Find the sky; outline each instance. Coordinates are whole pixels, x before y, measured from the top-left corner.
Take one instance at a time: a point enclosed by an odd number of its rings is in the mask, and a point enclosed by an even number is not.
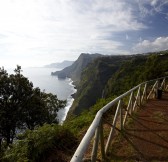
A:
[[[17,64],[23,67],[34,66],[42,66],[48,64],[65,60],[76,60],[81,53],[99,53],[108,55],[121,54],[131,54],[142,53],[165,50],[168,49],[168,0],[0,0],[0,67],[11,67],[15,68]]]

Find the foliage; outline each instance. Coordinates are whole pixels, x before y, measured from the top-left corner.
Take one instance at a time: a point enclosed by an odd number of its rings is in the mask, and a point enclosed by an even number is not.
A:
[[[101,57],[96,59],[84,69],[83,73],[82,71],[81,79],[80,83],[78,87],[78,90],[75,96],[75,100],[72,106],[71,111],[73,114],[78,115],[86,109],[88,109],[96,103],[98,99],[102,98],[104,95],[104,89],[110,77],[113,76],[120,67],[122,62],[123,62],[130,59],[132,57],[130,56],[104,56],[106,57]]]
[[[72,79],[74,82],[76,86],[77,86],[81,78],[81,74],[82,72],[87,66],[89,64],[95,59],[102,56],[103,55],[97,54],[93,54],[81,53],[81,54],[78,58],[72,65],[67,67],[60,71],[53,72],[52,75],[56,75],[60,78],[64,78],[68,77]]]
[[[39,88],[33,88],[33,83],[31,82],[25,77],[21,74],[21,66],[16,66],[18,67],[14,70],[15,74],[13,74],[9,75],[6,70],[3,69],[5,68],[0,68],[0,145],[3,140],[8,145],[13,142],[17,131],[21,131],[23,129],[34,129],[35,126],[42,125],[45,123],[57,123],[57,111],[61,108],[65,106],[65,101],[62,101],[58,100],[56,95],[48,94],[44,92],[41,92]]]
[[[73,153],[79,141],[83,136],[91,123],[94,119],[96,114],[101,108],[112,100],[116,96],[117,96],[143,81],[165,76],[168,72],[168,51],[164,51],[162,55],[155,53],[143,55],[118,56],[102,57],[95,60],[87,66],[81,75],[81,79],[72,109],[78,115],[73,114],[69,115],[68,120],[66,120],[63,126],[53,124],[51,125],[45,124],[44,126],[36,128],[35,130],[28,130],[19,137],[11,147],[4,152],[3,161],[5,162],[16,161],[27,161],[31,162],[38,161],[48,161],[48,156],[52,157],[52,151],[54,154],[54,161],[69,161],[69,159]],[[51,113],[55,113],[58,111],[51,108],[56,104],[57,106],[57,101],[53,102],[54,100],[52,95],[43,93],[38,88],[34,88],[28,80],[27,84],[29,85],[26,90],[24,88],[25,93],[31,94],[31,89],[33,89],[33,96],[30,95],[31,100],[22,104],[24,108],[19,111],[18,106],[13,110],[8,111],[7,116],[11,111],[14,116],[10,116],[14,122],[18,112],[22,114],[18,121],[13,123],[16,128],[21,128],[26,127],[30,129],[33,129],[36,125],[41,126],[44,121],[51,123],[55,122],[55,116]],[[1,77],[1,83],[10,87],[8,81],[8,76],[5,72]],[[11,98],[9,97],[5,100],[7,105],[10,105]],[[22,93],[22,101],[27,101]],[[5,109],[0,111],[0,116],[3,112]],[[112,113],[116,112],[112,107]],[[47,114],[48,115],[43,118],[43,114]],[[35,105],[37,100],[39,104]],[[41,119],[37,120],[39,115]],[[25,85],[25,81],[23,81],[23,85]],[[25,116],[29,116],[29,118],[25,118]],[[59,103],[62,105],[63,101]],[[9,92],[6,89],[5,92]],[[28,119],[25,122],[24,119]],[[14,85],[19,82],[17,81]]]
[[[168,51],[161,51],[163,52],[145,54],[131,55],[106,56],[97,58],[84,69],[81,75],[81,79],[78,86],[78,90],[75,96],[75,100],[70,110],[69,114],[73,114],[78,115],[95,104],[97,100],[103,97],[107,97],[117,95],[117,96],[125,92],[131,88],[135,86],[144,81],[164,76],[168,73]]]
[[[47,161],[49,157],[51,157],[52,151],[54,154],[54,160],[61,161],[68,161],[71,157],[79,143],[79,139],[84,135],[84,133],[93,120],[98,110],[99,110],[111,100],[111,98],[107,99],[102,99],[98,100],[96,104],[88,111],[87,110],[80,115],[70,119],[70,120],[65,121],[64,125],[62,126],[54,124],[50,125],[46,124],[41,127],[39,127],[34,130],[27,130],[25,133],[18,135],[17,139],[10,147],[10,148],[5,151],[4,154],[3,158],[0,160],[3,162],[14,162],[12,161],[21,162],[28,162],[43,161]],[[63,152],[64,156],[60,156]]]
[[[114,75],[109,79],[107,84],[105,88],[105,92],[106,96],[114,95],[119,95],[125,92],[131,88],[132,88],[142,82],[153,79],[161,77],[166,75],[166,73],[168,70],[168,53],[163,55],[157,54],[159,53],[153,53],[155,54],[145,55],[141,55],[137,56],[126,62],[122,64],[122,65]]]
[[[103,98],[98,100],[95,105],[93,105],[88,111],[87,109],[80,114],[81,115],[76,116],[72,115],[67,118],[69,119],[65,121],[64,124],[66,126],[71,129],[71,130],[75,135],[76,133],[76,136],[80,137],[84,135],[83,132],[86,131],[89,126],[95,117],[96,113],[114,98],[116,97],[112,97],[105,99]]]
[[[47,161],[48,157],[51,153],[52,152],[54,152],[54,160],[59,161],[67,161],[68,155],[68,154],[72,154],[74,150],[75,147],[76,149],[77,140],[76,138],[71,132],[68,128],[58,125],[54,124],[50,125],[49,124],[45,124],[45,125],[34,130],[28,130],[23,134],[18,137],[19,139],[13,144],[12,145],[10,149],[6,150],[2,159],[1,158],[2,162],[14,162],[12,161],[19,162],[32,162],[43,161]],[[67,154],[62,157],[58,154],[60,153],[63,152]]]

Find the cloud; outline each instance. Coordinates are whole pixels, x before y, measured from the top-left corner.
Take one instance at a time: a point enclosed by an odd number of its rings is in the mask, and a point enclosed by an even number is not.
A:
[[[132,52],[141,53],[151,52],[158,51],[167,50],[168,48],[168,37],[160,37],[156,38],[156,39],[152,41],[146,40],[142,40],[144,41],[140,42],[134,46],[132,50],[134,51]]]
[[[126,34],[125,38],[126,37],[125,39],[128,40],[131,38]]]
[[[137,0],[137,1],[139,8],[140,14],[142,18],[150,15],[155,15],[157,13],[166,15],[165,18],[168,14],[167,8],[168,6],[168,1],[166,0],[167,1],[163,0]]]
[[[141,30],[147,28],[142,22],[138,21],[137,16],[135,13],[135,3],[130,4],[126,1],[120,0],[78,0],[35,0],[6,0],[0,2],[0,46],[2,47],[0,51],[14,58],[18,58],[15,61],[20,64],[46,64],[46,62],[60,61],[60,59],[68,59],[66,58],[76,59],[81,52],[92,52],[94,53],[99,52],[107,54],[114,53],[118,51],[122,51],[120,48],[124,45],[117,40],[109,39],[109,36],[113,36],[114,33]],[[0,66],[1,65],[9,60],[1,58]],[[36,62],[33,58],[37,58]],[[6,35],[3,38],[1,35]]]

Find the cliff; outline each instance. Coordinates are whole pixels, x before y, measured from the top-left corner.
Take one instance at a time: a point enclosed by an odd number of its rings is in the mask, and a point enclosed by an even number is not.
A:
[[[80,114],[82,111],[90,108],[90,106],[94,105],[98,99],[103,97],[105,92],[104,90],[106,85],[108,81],[116,72],[119,69],[123,62],[132,58],[132,56],[105,56],[96,59],[84,69],[81,75],[81,80],[78,86],[78,90],[76,94],[75,95],[75,100],[70,110],[70,113],[72,113],[76,115]]]
[[[119,95],[123,93],[141,82],[166,75],[168,71],[168,52],[166,51],[161,53],[155,53],[136,55],[111,56],[107,56],[101,57],[96,59],[85,68],[82,72],[80,77],[80,81],[78,86],[78,90],[75,96],[75,100],[70,110],[69,114],[73,114],[78,115],[85,110],[89,109],[92,106],[97,102],[97,100],[103,97],[107,98],[108,97]]]
[[[81,74],[84,68],[95,59],[102,56],[101,54],[88,54],[82,53],[78,58],[71,66],[67,67],[60,71],[52,72],[52,75],[56,75],[60,78],[64,78],[68,77],[72,79],[76,85],[79,83],[81,76]]]

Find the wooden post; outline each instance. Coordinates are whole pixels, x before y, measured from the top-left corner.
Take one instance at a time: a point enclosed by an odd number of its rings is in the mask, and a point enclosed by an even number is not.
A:
[[[149,98],[152,94],[153,92],[155,95],[155,87],[157,86],[158,82],[159,81],[156,81],[153,86],[148,96],[147,97],[148,100]]]
[[[132,109],[134,110],[132,111],[135,111],[135,107],[136,107],[139,96],[140,90],[140,85],[138,89],[138,90],[134,104]]]
[[[167,85],[165,90],[167,90],[168,89],[168,85]]]
[[[145,86],[145,88],[144,92],[145,90],[144,95],[145,100],[147,103],[147,88],[148,84],[146,83]]]
[[[120,100],[121,104],[120,102],[120,130],[123,130],[123,115],[122,104],[123,106],[122,100]]]
[[[134,91],[132,91],[132,96],[130,106],[130,114],[131,116],[133,109],[133,107],[134,103],[133,105],[134,101],[134,97],[135,99],[134,95]]]
[[[117,108],[115,114],[113,121],[112,127],[110,132],[109,135],[106,145],[105,150],[106,155],[107,153],[107,152],[111,143],[113,135],[114,135],[115,127],[116,127],[117,119],[119,112],[121,101],[122,100],[119,100]]]
[[[2,150],[2,138],[0,136],[0,153]]]
[[[142,105],[144,100],[145,102],[147,99],[147,91],[146,93],[147,89],[147,83],[145,83],[145,84],[142,96],[141,101]]]
[[[161,81],[157,80],[157,83],[154,90],[153,98],[157,98],[157,92],[158,94],[157,90],[159,89],[159,82]]]
[[[97,155],[99,140],[99,127],[98,127],[95,132],[94,142],[92,152],[91,158],[91,162],[96,162]]]
[[[127,106],[125,115],[123,121],[123,128],[126,122],[127,116],[129,112],[132,107],[132,101],[133,95],[133,91],[132,91],[129,99],[128,106]]]
[[[138,89],[139,93],[139,98],[138,96],[139,100],[139,108],[141,105],[141,86],[139,86],[139,91]]]
[[[101,119],[100,126],[100,137],[101,151],[102,157],[102,161],[105,161],[106,157],[105,156],[105,148],[104,141],[103,128],[103,122]]]
[[[165,78],[164,78],[161,84],[161,87],[164,91],[165,89]]]

